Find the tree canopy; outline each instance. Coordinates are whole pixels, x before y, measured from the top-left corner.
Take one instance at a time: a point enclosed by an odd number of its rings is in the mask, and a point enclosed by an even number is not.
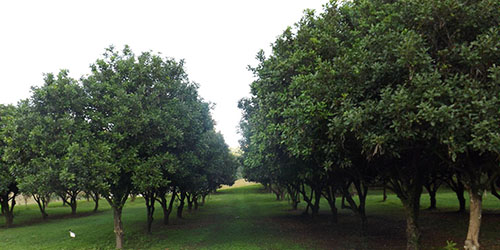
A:
[[[406,212],[408,249],[417,249],[420,236],[418,224],[419,202],[424,182],[439,172],[454,179],[458,176],[471,195],[470,223],[466,243],[466,250],[479,248],[480,203],[482,192],[498,178],[499,166],[498,140],[500,128],[498,67],[500,46],[499,40],[500,8],[498,1],[379,1],[368,0],[327,4],[319,16],[309,10],[293,28],[289,28],[274,42],[271,55],[258,54],[259,65],[251,69],[257,78],[251,85],[251,97],[239,102],[244,115],[241,125],[246,178],[288,188],[291,198],[298,190],[315,214],[320,197],[326,198],[336,219],[335,192],[340,193],[364,224],[364,200],[369,186],[383,185],[393,190],[401,200]],[[351,198],[354,192],[359,196],[359,205]]]

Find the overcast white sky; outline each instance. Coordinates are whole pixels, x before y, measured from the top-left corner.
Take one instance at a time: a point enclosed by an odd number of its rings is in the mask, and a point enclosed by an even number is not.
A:
[[[304,8],[320,10],[327,0],[232,0],[122,1],[100,0],[70,1],[66,0],[54,1],[32,1],[20,0],[18,1],[0,1],[0,104],[16,104],[19,100],[30,97],[30,86],[40,86],[43,82],[43,73],[52,72],[56,73],[61,69],[68,69],[72,77],[77,78],[89,72],[89,65],[101,56],[107,46],[114,45],[120,49],[127,43],[136,54],[145,51],[161,52],[164,56],[185,59],[187,72],[191,81],[200,83],[200,95],[206,100],[216,104],[212,114],[217,124],[217,130],[222,132],[229,147],[237,147],[240,136],[236,131],[242,114],[237,107],[238,100],[249,95],[249,85],[253,79],[251,73],[247,71],[247,65],[256,65],[255,55],[261,48],[269,53],[270,45],[287,26],[291,26],[301,18]]]

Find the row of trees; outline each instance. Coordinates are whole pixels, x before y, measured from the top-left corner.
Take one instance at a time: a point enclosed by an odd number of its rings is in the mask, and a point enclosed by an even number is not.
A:
[[[230,152],[221,134],[214,131],[214,123],[210,115],[210,105],[199,97],[196,84],[189,82],[183,67],[183,62],[148,53],[137,56],[127,47],[120,52],[111,47],[91,67],[91,73],[78,80],[70,78],[67,71],[61,71],[58,75],[46,74],[44,86],[32,88],[32,96],[15,106],[0,106],[0,152],[2,157],[0,163],[0,198],[2,210],[8,226],[12,225],[16,194],[20,193],[31,195],[38,204],[43,217],[47,217],[46,207],[51,195],[56,194],[66,203],[70,205],[72,213],[76,213],[78,196],[84,194],[93,197],[96,211],[100,197],[105,198],[113,210],[117,249],[123,246],[122,209],[130,195],[142,195],[146,201],[148,233],[150,232],[156,202],[161,204],[166,225],[175,200],[179,199],[178,216],[182,216],[184,204],[197,208],[199,200],[203,202],[208,194],[214,191],[222,184],[233,184],[238,162]]]
[[[421,194],[425,186],[433,198],[439,184],[446,181],[458,194],[461,210],[465,210],[464,188],[470,194],[470,222],[465,244],[465,249],[479,249],[479,232],[481,220],[481,204],[483,192],[488,189],[500,199],[496,189],[500,187],[500,37],[500,2],[495,0],[468,1],[456,0],[436,1],[430,0],[412,1],[362,0],[328,4],[319,16],[310,11],[293,28],[288,28],[273,44],[272,54],[266,57],[262,51],[256,56],[260,63],[252,70],[256,79],[251,85],[251,97],[240,101],[239,105],[244,114],[241,124],[245,178],[263,183],[273,189],[279,198],[288,192],[295,208],[301,195],[313,215],[318,213],[320,198],[327,199],[335,222],[337,218],[336,194],[340,194],[354,212],[359,215],[363,229],[366,222],[365,199],[370,186],[387,186],[399,197],[405,210],[407,225],[407,249],[419,249],[420,234],[418,224]],[[355,193],[359,198],[358,202],[352,197]]]

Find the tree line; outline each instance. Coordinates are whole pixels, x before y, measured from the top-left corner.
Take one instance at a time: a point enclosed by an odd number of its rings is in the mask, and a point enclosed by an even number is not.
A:
[[[177,216],[181,217],[186,202],[189,209],[204,204],[206,196],[224,184],[230,185],[234,182],[238,160],[230,152],[221,134],[215,131],[210,112],[210,104],[202,100],[198,94],[197,84],[190,82],[184,70],[183,61],[178,61],[148,52],[136,56],[127,45],[121,52],[112,47],[108,48],[101,59],[91,65],[91,73],[77,80],[69,77],[67,70],[62,70],[56,75],[46,73],[43,86],[33,87],[31,97],[15,105],[0,105],[0,198],[1,210],[6,219],[7,228],[13,225],[15,197],[20,194],[30,195],[37,203],[43,218],[47,217],[46,207],[51,196],[56,195],[71,207],[71,213],[76,214],[77,198],[83,194],[94,199],[96,212],[100,201],[103,197],[113,209],[117,249],[123,247],[122,209],[130,195],[143,195],[147,210],[147,229],[150,233],[156,204],[160,203],[163,214],[163,221],[166,225],[173,208],[174,200],[178,200]]]
[[[468,1],[456,0],[437,1],[429,0],[414,1],[360,0],[327,3],[320,15],[308,10],[299,22],[285,30],[272,45],[272,53],[267,56],[262,51],[257,54],[258,65],[250,68],[256,79],[251,85],[251,96],[240,101],[239,106],[244,113],[240,126],[244,138],[241,142],[245,178],[263,183],[281,199],[287,193],[295,209],[300,199],[307,204],[305,213],[318,214],[320,199],[325,199],[329,204],[333,221],[337,221],[337,197],[342,197],[342,205],[348,207],[360,217],[361,232],[366,225],[365,202],[369,187],[386,187],[393,191],[401,201],[405,211],[406,221],[407,249],[419,249],[420,233],[418,221],[421,195],[425,187],[431,196],[431,208],[436,206],[435,194],[439,186],[445,183],[456,192],[461,213],[465,211],[464,191],[468,191],[470,198],[469,224],[464,249],[479,249],[479,237],[482,195],[487,191],[499,199],[500,171],[500,2],[495,0]]]

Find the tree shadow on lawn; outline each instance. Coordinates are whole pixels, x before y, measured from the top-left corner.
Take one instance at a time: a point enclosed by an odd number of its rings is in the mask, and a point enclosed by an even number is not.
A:
[[[77,212],[77,214],[73,215],[70,213],[61,213],[51,214],[49,213],[48,217],[44,219],[43,219],[40,214],[38,217],[33,217],[28,219],[24,219],[20,221],[16,221],[16,213],[14,219],[14,223],[11,228],[16,228],[21,227],[30,226],[47,223],[54,221],[57,221],[67,219],[75,219],[80,218],[87,217],[100,214],[110,210],[108,209],[106,210],[99,210],[95,212],[91,211],[87,212]],[[0,229],[7,229],[6,225],[2,225],[1,224]]]
[[[290,211],[288,215],[272,217],[272,222],[278,226],[282,235],[301,245],[307,245],[317,249],[406,249],[406,221],[401,213],[388,210],[385,214],[376,214],[368,215],[367,227],[364,235],[361,234],[359,217],[345,212],[338,215],[338,223],[332,223],[329,213],[322,213],[314,218],[307,216],[301,215],[301,211]],[[468,215],[454,212],[422,210],[419,222],[422,234],[422,249],[441,249],[446,246],[446,240],[453,240],[460,247],[467,233]],[[500,249],[500,238],[497,233],[500,229],[500,211],[487,211],[483,212],[483,222],[480,239],[482,249]]]

